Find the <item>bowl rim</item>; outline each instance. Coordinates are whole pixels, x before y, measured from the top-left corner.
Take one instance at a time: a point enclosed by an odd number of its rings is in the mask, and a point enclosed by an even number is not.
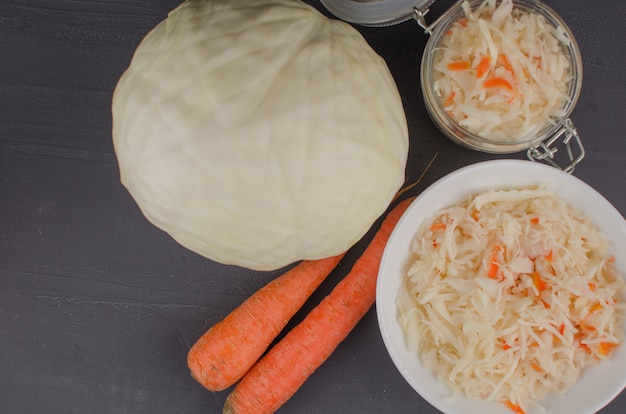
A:
[[[626,221],[619,211],[605,198],[592,187],[580,179],[548,165],[522,160],[492,160],[475,163],[454,171],[437,180],[416,197],[401,218],[392,233],[383,253],[379,270],[376,291],[376,310],[379,329],[387,352],[401,375],[420,396],[436,408],[448,414],[495,413],[511,413],[503,404],[481,402],[461,397],[458,401],[444,399],[443,395],[452,392],[447,386],[437,381],[431,371],[421,366],[417,357],[406,350],[402,331],[396,317],[397,311],[395,300],[402,275],[402,263],[409,253],[408,243],[417,231],[421,221],[439,209],[458,202],[463,196],[494,188],[511,188],[551,181],[556,193],[573,206],[590,215],[592,220],[603,231],[607,232],[607,226],[612,226],[608,235],[612,251],[626,249]],[[570,404],[583,412],[596,412],[613,400],[626,386],[626,371],[616,369],[624,364],[611,363],[616,361],[624,363],[626,359],[626,346],[620,346],[611,358],[585,370],[565,398],[552,395],[541,400],[551,404]],[[626,259],[616,254],[616,268],[626,277]],[[593,389],[593,399],[580,399],[584,394],[586,388]],[[596,384],[599,377],[609,385],[598,388],[590,385]],[[596,214],[592,214],[594,209],[600,209]],[[512,176],[514,184],[508,183]],[[462,408],[456,405],[461,400]],[[472,180],[480,178],[478,182]]]

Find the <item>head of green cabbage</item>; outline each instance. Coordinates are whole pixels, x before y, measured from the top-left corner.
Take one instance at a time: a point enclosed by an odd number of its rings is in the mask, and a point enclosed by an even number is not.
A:
[[[113,141],[122,181],[147,219],[188,249],[217,262],[259,270],[274,270],[303,259],[317,259],[343,253],[359,240],[386,209],[403,182],[408,149],[408,130],[399,92],[387,66],[354,28],[343,22],[326,18],[312,7],[296,0],[188,0],[175,9],[143,39],[115,89],[112,106]]]

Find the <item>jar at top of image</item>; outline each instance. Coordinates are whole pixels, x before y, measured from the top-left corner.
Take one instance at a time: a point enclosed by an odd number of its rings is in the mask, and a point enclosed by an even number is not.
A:
[[[386,26],[414,19],[430,36],[423,53],[419,75],[426,109],[437,128],[449,139],[462,146],[487,153],[502,154],[526,151],[528,158],[534,161],[541,160],[570,173],[585,155],[584,148],[570,115],[577,102],[582,87],[582,57],[572,32],[560,16],[548,6],[536,0],[495,1],[475,0],[459,0],[428,25],[425,18],[434,0],[384,0],[380,1],[322,0],[324,6],[341,19],[365,26]],[[565,166],[555,157],[560,148],[565,148]]]

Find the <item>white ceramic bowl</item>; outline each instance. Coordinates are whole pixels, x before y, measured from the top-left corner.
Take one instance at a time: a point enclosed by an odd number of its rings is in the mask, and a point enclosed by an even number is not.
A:
[[[437,381],[432,372],[421,366],[417,354],[408,352],[405,347],[403,331],[397,319],[396,297],[407,268],[407,260],[410,254],[410,241],[415,235],[422,221],[440,209],[456,203],[468,195],[487,190],[518,187],[548,182],[552,184],[558,196],[576,208],[590,215],[595,225],[608,235],[616,261],[615,265],[622,274],[626,274],[626,220],[609,202],[591,187],[579,179],[547,165],[529,161],[513,160],[497,160],[478,163],[458,170],[442,178],[421,193],[406,211],[388,241],[379,270],[376,303],[379,326],[387,351],[399,371],[408,383],[429,403],[446,414],[512,414],[511,410],[499,402],[484,402],[462,398],[452,401],[445,399],[451,393],[449,388]],[[564,398],[553,394],[540,401],[548,413],[592,413],[598,411],[618,395],[626,386],[626,344],[615,350],[611,358],[585,370],[575,385]]]

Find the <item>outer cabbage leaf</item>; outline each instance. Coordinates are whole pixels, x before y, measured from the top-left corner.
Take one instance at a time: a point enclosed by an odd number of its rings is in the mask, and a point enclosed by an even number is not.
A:
[[[385,62],[376,54],[356,30],[344,22],[329,19],[300,1],[280,0],[249,1],[241,0],[189,1],[176,8],[142,40],[115,90],[113,101],[113,138],[122,181],[148,220],[192,251],[219,262],[260,270],[276,269],[302,259],[317,259],[341,253],[358,241],[383,212],[403,182],[408,148],[408,134],[404,111],[397,88]]]

